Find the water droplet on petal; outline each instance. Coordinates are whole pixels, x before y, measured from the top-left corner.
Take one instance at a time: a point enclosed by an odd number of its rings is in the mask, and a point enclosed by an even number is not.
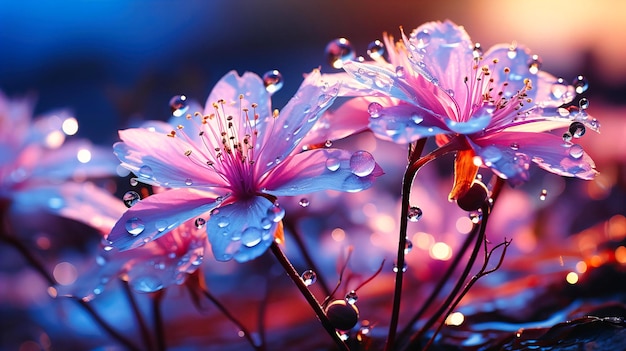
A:
[[[280,222],[284,217],[285,213],[285,210],[277,204],[275,204],[269,208],[267,212],[267,218],[272,221],[276,223]]]
[[[569,127],[569,132],[573,137],[578,138],[582,137],[585,133],[586,129],[583,123],[579,122],[573,122]]]
[[[546,189],[542,189],[540,195],[539,194],[539,198],[541,201],[545,201],[547,196],[547,191]]]
[[[401,78],[403,78],[405,75],[405,70],[404,66],[400,66],[402,65],[398,66],[397,66],[395,70],[396,77]]]
[[[354,49],[349,41],[345,38],[338,38],[328,43],[325,49],[325,52],[329,63],[333,68],[340,69],[343,67],[344,63],[350,61],[355,60],[356,56]]]
[[[528,64],[529,64],[529,72],[532,74],[537,74],[541,68],[542,62],[538,55],[532,55],[531,59]]]
[[[564,142],[570,142],[572,139],[572,134],[568,133],[570,132],[565,132],[562,137]]]
[[[356,303],[358,299],[358,296],[354,290],[352,290],[346,294],[345,299],[347,303],[351,304],[351,305]]]
[[[423,214],[423,212],[419,207],[413,206],[411,207],[410,207],[408,211],[407,218],[412,222],[416,222],[420,220]]]
[[[126,207],[130,208],[131,207],[140,201],[141,199],[140,195],[137,192],[133,191],[127,191],[123,196],[123,201],[126,206]]]
[[[154,292],[159,290],[163,288],[163,284],[159,278],[152,276],[147,275],[143,276],[137,277],[129,281],[129,285],[136,291],[143,292]]]
[[[424,120],[423,116],[420,115],[416,113],[412,113],[414,114],[411,114],[411,119],[415,124],[419,124]]]
[[[562,83],[562,79],[560,79],[551,86],[551,92],[554,98],[556,99],[560,99],[567,93],[568,89],[566,85]]]
[[[168,225],[167,221],[163,220],[158,220],[155,222],[155,226],[158,232],[162,232],[166,230]]]
[[[406,240],[405,246],[404,253],[407,254],[412,250],[413,246],[413,244],[411,240],[407,239]]]
[[[153,176],[153,172],[151,167],[146,165],[144,165],[139,168],[138,175],[143,178],[150,178]]]
[[[171,106],[172,115],[176,117],[180,117],[182,116],[188,111],[189,107],[187,101],[187,97],[184,95],[177,95],[173,97],[172,97],[169,102],[170,108]]]
[[[483,50],[480,43],[476,43],[474,44],[473,53],[473,57],[476,59],[480,58],[483,54]]]
[[[482,218],[482,212],[480,211],[473,211],[469,213],[469,217],[472,223],[477,224],[481,222]]]
[[[367,53],[370,58],[375,59],[382,57],[385,51],[384,44],[379,40],[375,40],[368,45]]]
[[[277,70],[272,70],[267,72],[263,76],[263,82],[266,90],[269,94],[273,94],[278,91],[283,87],[284,83],[282,74]]]
[[[331,171],[337,171],[340,167],[340,160],[335,158],[330,158],[326,160],[326,168]]]
[[[307,270],[302,273],[301,278],[303,281],[305,285],[309,286],[315,283],[317,279],[317,274],[312,270]]]
[[[134,236],[141,234],[144,231],[145,227],[144,223],[141,219],[136,217],[131,217],[133,218],[128,219],[125,224],[125,227],[128,233]]]
[[[507,57],[512,60],[516,58],[517,56],[517,48],[515,44],[514,44],[510,46],[507,52]]]
[[[376,102],[373,102],[368,105],[368,112],[372,118],[376,118],[380,117],[380,114],[383,108],[382,105]]]
[[[301,198],[299,202],[299,204],[300,206],[305,208],[309,206],[310,204],[309,200],[306,198]]]
[[[245,229],[241,235],[241,243],[247,247],[253,247],[257,245],[261,242],[263,234],[262,230],[256,227],[249,227]]]
[[[326,140],[324,144],[325,147],[330,148],[332,145],[333,144],[332,140]]]
[[[360,177],[364,177],[370,175],[375,168],[376,163],[373,157],[369,152],[365,151],[358,151],[353,153],[350,159],[350,169],[352,173]]]
[[[431,36],[429,32],[426,30],[422,30],[415,35],[416,45],[418,49],[423,49],[429,45],[431,40]]]
[[[579,145],[578,144],[574,144],[570,147],[569,152],[570,156],[575,159],[578,159],[582,157],[584,153],[584,152],[583,148]]]
[[[132,186],[136,186],[138,185],[138,181],[137,178],[131,178],[129,181],[130,185]]]
[[[335,300],[328,304],[329,305],[325,308],[325,312],[331,325],[336,329],[342,331],[348,331],[355,327],[359,319],[359,313],[356,305],[350,304],[343,300]],[[340,338],[345,341],[349,338],[348,333],[341,333]]]
[[[579,101],[579,108],[582,110],[588,109],[589,107],[589,100],[586,98],[581,98]]]
[[[194,183],[193,182],[191,178],[187,178],[185,181],[185,185],[190,186]]]
[[[261,221],[261,227],[266,230],[269,230],[272,226],[272,221],[271,221],[267,218],[263,218]]]
[[[200,217],[196,219],[194,223],[196,227],[196,228],[200,229],[203,228],[206,223],[206,220],[203,218]]]
[[[515,142],[514,142],[510,144],[510,148],[515,151],[519,150],[519,144]]]
[[[588,82],[587,78],[582,75],[578,75],[573,81],[572,85],[573,85],[577,94],[581,94],[587,90],[589,85]]]

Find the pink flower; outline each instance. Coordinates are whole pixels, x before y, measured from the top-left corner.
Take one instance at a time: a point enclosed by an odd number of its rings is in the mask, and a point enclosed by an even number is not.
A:
[[[572,139],[581,136],[587,128],[598,132],[599,122],[585,113],[586,103],[582,101],[580,109],[559,107],[572,101],[575,96],[575,88],[541,70],[539,58],[527,49],[517,44],[499,44],[483,53],[479,44],[474,44],[462,27],[447,21],[426,23],[395,44],[390,36],[384,37],[389,61],[379,58],[374,62],[345,62],[342,68],[362,86],[345,84],[340,95],[353,96],[371,96],[363,107],[370,113],[370,128],[378,137],[400,143],[408,143],[424,137],[437,136],[439,145],[456,138],[458,150],[468,150],[457,155],[457,174],[462,178],[473,179],[478,164],[488,166],[499,176],[515,184],[528,180],[530,161],[553,173],[585,179],[592,179],[596,173],[594,161]],[[571,134],[562,137],[548,132],[552,129],[571,126]],[[332,76],[325,77],[329,82],[338,79]]]
[[[173,189],[146,198],[129,209],[114,226],[108,238],[114,247],[124,250],[140,246],[163,235],[182,223],[211,211],[206,226],[209,240],[216,260],[248,261],[260,255],[270,246],[285,212],[275,201],[277,196],[304,194],[320,190],[360,191],[369,187],[382,171],[369,153],[362,151],[352,153],[338,149],[317,149],[300,153],[299,145],[321,115],[335,99],[339,85],[321,86],[319,71],[314,71],[308,75],[295,95],[281,112],[271,110],[270,95],[266,90],[260,77],[249,72],[240,77],[232,71],[219,81],[208,98],[204,111],[197,111],[181,102],[176,130],[165,131],[161,128],[120,130],[122,142],[115,144],[114,149],[123,166],[134,172],[140,181]]]
[[[78,122],[65,111],[59,111],[32,119],[33,104],[30,99],[10,100],[0,92],[0,198],[9,202],[14,211],[25,213],[42,210],[91,224],[89,218],[84,218],[78,214],[65,212],[68,203],[80,201],[73,197],[84,188],[86,178],[110,176],[114,174],[118,163],[107,149],[95,147],[86,140],[65,140],[77,132]],[[101,196],[105,191],[91,186],[90,191],[93,196]]]

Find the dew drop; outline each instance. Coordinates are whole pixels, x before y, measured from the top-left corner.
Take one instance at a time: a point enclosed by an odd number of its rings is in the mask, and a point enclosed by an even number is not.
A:
[[[557,111],[560,116],[565,118],[569,117],[570,113],[569,109],[561,107],[560,109],[559,107]]]
[[[139,168],[138,175],[143,178],[150,178],[153,176],[153,172],[151,167],[146,165],[144,165]]]
[[[517,56],[517,49],[516,45],[511,45],[508,50],[507,53],[507,57],[512,60],[516,58]]]
[[[194,223],[196,227],[196,228],[200,229],[203,228],[206,223],[206,220],[203,218],[200,217],[196,219]]]
[[[261,242],[263,234],[263,232],[260,228],[254,227],[249,227],[245,229],[241,235],[241,243],[247,247],[253,247],[257,245]]]
[[[309,286],[315,283],[317,279],[317,274],[312,270],[307,270],[302,273],[301,278],[305,285]]]
[[[141,234],[144,231],[145,227],[144,223],[141,219],[136,217],[131,217],[133,218],[128,219],[125,224],[125,227],[128,233],[134,236]]]
[[[570,156],[575,159],[579,159],[583,156],[584,152],[582,147],[581,146],[577,144],[574,144],[570,147],[569,152]]]
[[[481,222],[482,218],[482,212],[480,211],[473,211],[469,213],[469,217],[472,223],[477,224]]]
[[[285,210],[277,204],[275,204],[269,208],[267,212],[267,218],[272,221],[276,223],[280,222],[284,217],[285,215]]]
[[[193,182],[191,178],[187,178],[185,181],[185,185],[190,186],[194,183]]]
[[[529,64],[529,72],[532,74],[537,74],[541,68],[542,62],[538,55],[534,54],[536,55],[532,55],[531,59],[528,64]]]
[[[123,199],[124,204],[129,208],[138,203],[141,199],[140,195],[137,192],[133,191],[129,191],[124,194],[122,199]]]
[[[350,61],[355,60],[356,56],[354,49],[349,41],[345,38],[339,38],[333,40],[326,45],[325,51],[329,64],[334,68],[341,69],[346,62]]]
[[[551,93],[555,99],[560,99],[566,94],[568,89],[566,85],[562,83],[562,79],[560,79],[556,81],[558,82],[553,83],[551,87]]]
[[[328,305],[325,309],[326,314],[331,325],[336,329],[342,331],[347,331],[352,329],[358,323],[359,315],[356,305],[350,304],[343,300],[335,300],[328,304]],[[348,333],[340,333],[340,336],[345,342],[349,337]]]
[[[581,98],[579,101],[579,107],[581,110],[585,110],[589,108],[589,100],[586,98]]]
[[[519,144],[515,142],[514,142],[510,144],[510,148],[515,151],[519,150]]]
[[[169,102],[170,107],[172,112],[172,115],[176,117],[180,117],[182,116],[188,111],[189,107],[187,101],[187,97],[184,95],[176,95],[171,98]]]
[[[569,133],[571,132],[565,132],[562,137],[564,142],[570,142],[572,139],[572,134]]]
[[[426,30],[422,30],[415,35],[416,43],[418,49],[423,49],[429,45],[431,41],[431,37],[430,33]]]
[[[402,65],[398,66],[397,66],[395,70],[396,77],[401,78],[402,78],[406,75],[404,66],[400,66]]]
[[[578,75],[573,81],[572,85],[573,85],[577,94],[581,94],[587,90],[589,85],[588,82],[587,78],[582,75]]]
[[[539,198],[541,201],[545,201],[547,196],[547,191],[546,189],[542,189],[540,195],[539,194]]]
[[[384,44],[379,40],[375,40],[368,45],[367,53],[370,58],[375,59],[379,58],[383,56],[385,52]]]
[[[573,137],[578,138],[582,137],[585,133],[586,129],[583,123],[577,121],[572,123],[569,127],[569,132]]]
[[[412,113],[410,118],[415,124],[419,124],[424,120],[423,116],[420,115],[416,113]]]
[[[310,204],[309,200],[306,198],[302,198],[299,200],[299,204],[300,206],[305,208],[309,206]]]
[[[380,117],[380,114],[383,108],[382,105],[376,102],[373,102],[368,105],[368,112],[372,118],[376,118]]]
[[[330,158],[326,160],[326,168],[331,171],[337,171],[340,167],[340,160],[335,158]]]
[[[278,91],[283,87],[284,83],[283,77],[281,73],[277,70],[272,70],[265,73],[262,78],[266,90],[269,94],[273,94]]]
[[[405,246],[404,253],[407,254],[412,251],[413,245],[413,244],[411,240],[407,239],[406,240]]]
[[[407,216],[408,220],[412,222],[416,222],[420,220],[423,214],[423,212],[420,208],[416,206],[413,206],[409,208]]]
[[[483,54],[483,50],[480,43],[475,43],[473,50],[473,57],[476,59],[481,58]]]
[[[332,140],[326,140],[324,144],[325,147],[330,148],[333,144]]]
[[[138,185],[138,181],[137,178],[131,178],[129,181],[130,185],[132,186],[136,186]]]
[[[160,232],[166,231],[164,230],[167,229],[168,224],[167,221],[163,220],[157,220],[155,223],[155,227],[159,233]]]
[[[373,171],[375,169],[376,163],[373,156],[369,152],[361,150],[353,153],[350,159],[350,169],[352,173],[359,177],[364,177],[370,175]]]
[[[407,270],[407,265],[405,262],[402,269],[402,273],[405,273]],[[398,272],[398,268],[397,264],[394,264],[393,268],[393,272],[396,273]]]
[[[358,299],[358,296],[354,290],[352,290],[346,294],[345,298],[346,302],[352,305],[356,303]]]

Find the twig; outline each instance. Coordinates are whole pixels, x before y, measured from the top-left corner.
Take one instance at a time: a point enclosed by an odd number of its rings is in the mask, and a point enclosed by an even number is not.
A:
[[[295,284],[314,311],[324,328],[331,337],[339,349],[345,351],[350,351],[347,346],[339,336],[336,330],[328,318],[317,300],[304,283],[295,269],[288,259],[284,254],[276,242],[273,242],[270,249],[285,271]]]
[[[144,318],[143,317],[135,299],[132,291],[127,281],[120,279],[123,287],[132,309],[140,329],[141,334],[144,341],[144,344],[147,349],[152,349],[153,346],[152,343],[149,330]]]
[[[164,297],[165,293],[164,288],[155,292],[151,293],[153,315],[155,332],[157,348],[158,351],[166,351],[165,333],[163,320],[162,315],[162,308],[161,303]]]

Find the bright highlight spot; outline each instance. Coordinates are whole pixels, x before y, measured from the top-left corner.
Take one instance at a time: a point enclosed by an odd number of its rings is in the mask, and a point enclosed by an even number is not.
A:
[[[331,235],[331,236],[335,241],[340,242],[344,240],[345,238],[345,231],[342,229],[340,228],[336,228],[332,230]]]
[[[464,315],[460,312],[456,312],[449,314],[445,321],[445,324],[448,325],[457,326],[461,325],[464,321]]]
[[[56,281],[61,285],[69,285],[75,282],[77,278],[78,274],[75,266],[68,262],[61,262],[55,266],[53,271],[53,275]]]
[[[444,261],[450,259],[452,255],[452,251],[449,245],[443,242],[437,242],[431,247],[430,252],[430,256],[434,259],[440,260]]]
[[[588,267],[587,268],[587,264],[583,261],[578,261],[576,265],[576,271],[581,274],[586,272]]]
[[[624,246],[619,246],[615,251],[615,260],[621,264],[626,264],[626,247]]]
[[[62,132],[57,130],[50,133],[46,136],[45,141],[45,145],[50,148],[55,149],[59,147],[63,144],[65,140],[65,136]]]
[[[464,216],[458,218],[455,226],[457,230],[461,233],[462,233],[466,234],[470,232],[473,226],[471,219],[468,217]]]
[[[474,156],[472,160],[473,164],[478,167],[482,166],[483,163],[482,160],[479,156]]]
[[[86,149],[80,149],[77,154],[77,158],[79,162],[84,163],[88,163],[91,159],[92,156],[90,150]]]
[[[566,277],[566,280],[569,284],[573,284],[572,285],[577,283],[579,279],[578,274],[575,272],[569,272]]]
[[[62,124],[62,129],[65,134],[69,136],[70,135],[74,135],[77,133],[78,129],[78,124],[77,120],[73,117],[72,117],[65,119]]]

